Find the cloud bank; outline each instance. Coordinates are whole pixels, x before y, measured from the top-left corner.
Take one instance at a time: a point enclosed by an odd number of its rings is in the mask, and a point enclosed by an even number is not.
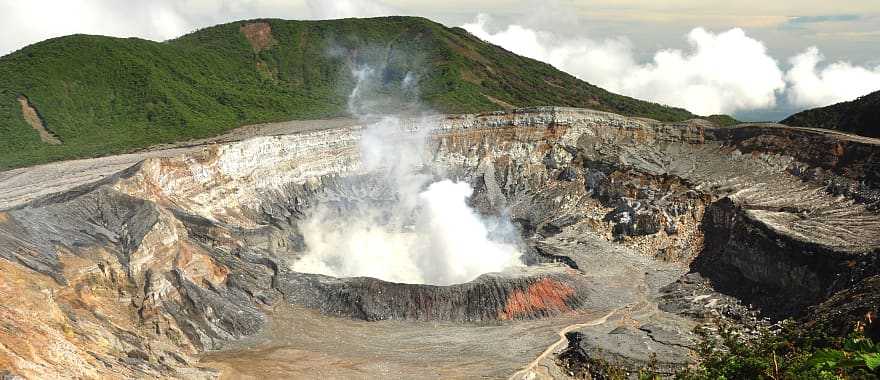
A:
[[[376,1],[342,0],[334,0],[330,1],[324,0],[307,0],[306,2],[311,12],[311,16],[318,19],[329,19],[355,17],[373,17],[393,15],[397,13],[395,9],[381,2]]]
[[[163,0],[141,1],[101,0],[26,0],[0,0],[0,56],[41,40],[79,33],[105,35],[119,37],[137,37],[160,41],[177,37],[200,28],[241,19],[263,18],[322,19],[383,16],[399,13],[397,9],[377,0],[301,0],[297,1],[277,0]]]
[[[822,57],[817,48],[810,48],[790,60],[791,67],[785,72],[779,62],[772,58],[762,42],[748,36],[744,30],[737,28],[718,33],[696,27],[687,34],[688,50],[663,49],[656,52],[649,62],[637,62],[632,45],[624,38],[597,41],[584,37],[566,39],[549,32],[512,24],[493,32],[489,27],[490,17],[480,14],[475,21],[462,26],[474,35],[518,54],[549,63],[562,70],[610,91],[687,109],[697,114],[704,115],[773,108],[781,105],[796,108],[814,107],[849,100],[880,89],[880,66],[872,69],[839,62],[819,68]]]
[[[847,101],[880,89],[880,64],[872,69],[853,65],[846,62],[834,62],[822,68],[818,67],[819,63],[825,59],[816,47],[811,47],[802,53],[789,59],[792,67],[786,74],[785,78],[789,85],[787,96],[788,101],[798,106],[809,107],[823,106],[843,101]]]

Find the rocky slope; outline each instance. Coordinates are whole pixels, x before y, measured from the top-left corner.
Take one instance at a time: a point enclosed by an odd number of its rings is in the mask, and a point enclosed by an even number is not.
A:
[[[381,172],[366,170],[358,148],[365,126],[345,126],[203,146],[178,156],[149,158],[119,173],[0,211],[0,314],[0,368],[25,377],[217,377],[217,367],[234,374],[268,370],[258,364],[324,358],[336,376],[400,376],[422,368],[421,377],[568,376],[574,368],[557,365],[556,352],[569,345],[561,364],[601,355],[634,370],[655,357],[669,373],[691,362],[692,328],[739,298],[776,317],[795,316],[822,302],[849,303],[877,281],[880,238],[878,140],[767,124],[719,128],[700,120],[672,124],[573,108],[537,108],[404,121],[404,131],[427,131],[425,174],[469,182],[476,189],[471,204],[483,214],[503,214],[518,225],[530,265],[511,272],[485,274],[468,283],[446,286],[396,284],[369,278],[338,278],[294,272],[290,267],[304,252],[301,223],[315,206],[386,202],[393,198]],[[320,376],[325,370],[286,364],[278,375]],[[699,275],[720,292],[681,291]],[[823,318],[839,321],[849,317],[819,309]],[[320,334],[294,328],[298,323],[320,327]],[[550,345],[567,331],[566,344]],[[353,320],[373,322],[354,329]],[[428,327],[438,333],[418,335]],[[861,313],[865,305],[848,308]]]

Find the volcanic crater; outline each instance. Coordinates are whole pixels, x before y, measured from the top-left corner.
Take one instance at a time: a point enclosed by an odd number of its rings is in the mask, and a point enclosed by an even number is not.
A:
[[[374,210],[395,231],[409,231],[411,214],[386,215],[402,203],[400,175],[392,175],[386,162],[374,167],[365,162],[363,139],[375,125],[367,122],[316,128],[195,146],[161,155],[129,157],[136,164],[118,172],[28,200],[6,197],[0,215],[0,296],[12,302],[0,306],[3,367],[33,377],[194,377],[243,376],[433,378],[478,377],[563,377],[575,375],[577,358],[599,356],[633,370],[652,360],[669,374],[692,363],[697,341],[692,328],[712,318],[753,319],[757,313],[774,318],[795,317],[858,284],[874,284],[880,270],[880,155],[880,141],[833,132],[763,124],[720,128],[701,120],[670,124],[583,109],[547,107],[481,114],[403,118],[381,139],[393,151],[417,158],[404,175],[422,177],[412,194],[419,194],[429,183],[450,182],[468,186],[467,206],[475,218],[505,226],[479,233],[490,243],[514,247],[519,265],[482,266],[464,281],[429,284],[295,270],[311,251],[308,223],[319,212],[332,215],[331,229],[355,224],[354,216],[364,209]],[[479,248],[447,263],[430,262],[426,269],[446,265],[454,271],[467,266],[487,251]],[[5,190],[40,186],[21,182],[14,170],[0,178]],[[82,163],[57,163],[30,170],[60,173]],[[450,245],[473,231],[452,228],[441,243]],[[859,299],[834,299],[860,311]],[[390,262],[376,264],[388,273],[400,270]],[[828,315],[835,323],[844,324],[848,315]],[[428,232],[449,226],[429,224]]]

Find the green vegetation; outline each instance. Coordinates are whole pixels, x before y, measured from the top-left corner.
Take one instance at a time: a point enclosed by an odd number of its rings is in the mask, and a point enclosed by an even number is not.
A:
[[[880,343],[876,343],[866,337],[857,335],[848,338],[840,349],[830,348],[820,349],[811,355],[808,365],[814,369],[819,370],[821,374],[826,375],[841,374],[845,376],[853,376],[866,377],[873,372],[874,378],[879,374],[877,370],[880,366]]]
[[[779,123],[792,126],[831,129],[871,137],[880,138],[880,90],[849,102],[838,103],[830,106],[806,110],[790,116]]]
[[[816,324],[806,326],[789,320],[783,322],[778,331],[762,330],[755,336],[745,337],[739,328],[719,323],[716,331],[698,328],[697,333],[703,338],[697,350],[699,363],[672,376],[658,372],[655,357],[643,368],[634,374],[639,380],[657,380],[665,378],[674,378],[680,380],[716,380],[761,379],[771,380],[856,379],[873,380],[880,379],[880,344],[865,335],[866,326],[873,326],[870,316],[866,324],[859,322],[848,336],[840,337],[827,327]],[[581,377],[597,379],[622,380],[632,377],[627,371],[598,357],[585,357],[577,352],[564,352],[560,359],[563,366]]]
[[[422,18],[390,17],[385,18],[312,21],[257,20],[236,22],[207,28],[168,42],[76,35],[44,41],[0,58],[0,170],[64,159],[98,156],[131,151],[156,144],[213,136],[245,124],[346,115],[346,97],[355,84],[350,70],[365,64],[379,68],[378,82],[370,88],[382,98],[403,99],[413,96],[400,90],[407,73],[418,81],[418,98],[436,111],[452,113],[489,111],[509,106],[554,105],[584,107],[667,121],[678,121],[696,117],[686,111],[610,93],[539,62],[516,55],[475,38],[462,29],[446,27]],[[38,111],[46,127],[62,141],[62,145],[45,144],[23,118],[17,97],[25,95]],[[241,27],[256,22],[267,23],[271,28],[264,45],[252,46]],[[394,111],[398,103],[389,102],[382,106]]]
[[[722,126],[731,126],[740,123],[738,120],[728,115],[712,115],[705,118],[717,125]]]
[[[786,323],[779,332],[764,331],[755,339],[745,339],[733,329],[722,327],[720,331],[720,339],[714,339],[707,336],[699,351],[701,359],[700,365],[696,368],[679,375],[678,378],[690,380],[719,379],[880,379],[880,344],[874,343],[864,335],[864,330],[857,327],[848,337],[842,338],[828,334],[820,327],[804,328],[793,323]]]

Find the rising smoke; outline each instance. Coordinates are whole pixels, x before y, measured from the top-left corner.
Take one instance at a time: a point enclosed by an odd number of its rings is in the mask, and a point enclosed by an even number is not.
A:
[[[351,71],[356,83],[349,97],[349,110],[364,121],[372,120],[363,132],[360,145],[361,166],[365,173],[378,173],[396,195],[391,203],[361,204],[342,214],[319,205],[301,227],[307,249],[302,258],[293,264],[293,271],[316,273],[339,277],[367,276],[394,282],[445,285],[470,281],[482,274],[522,266],[517,236],[508,223],[486,220],[466,203],[474,191],[468,183],[437,178],[428,172],[426,140],[436,119],[424,112],[418,117],[407,119],[396,116],[376,116],[369,112],[376,99],[368,91],[383,68],[360,66]],[[416,88],[415,76],[408,74],[398,84],[400,92],[413,92]]]

